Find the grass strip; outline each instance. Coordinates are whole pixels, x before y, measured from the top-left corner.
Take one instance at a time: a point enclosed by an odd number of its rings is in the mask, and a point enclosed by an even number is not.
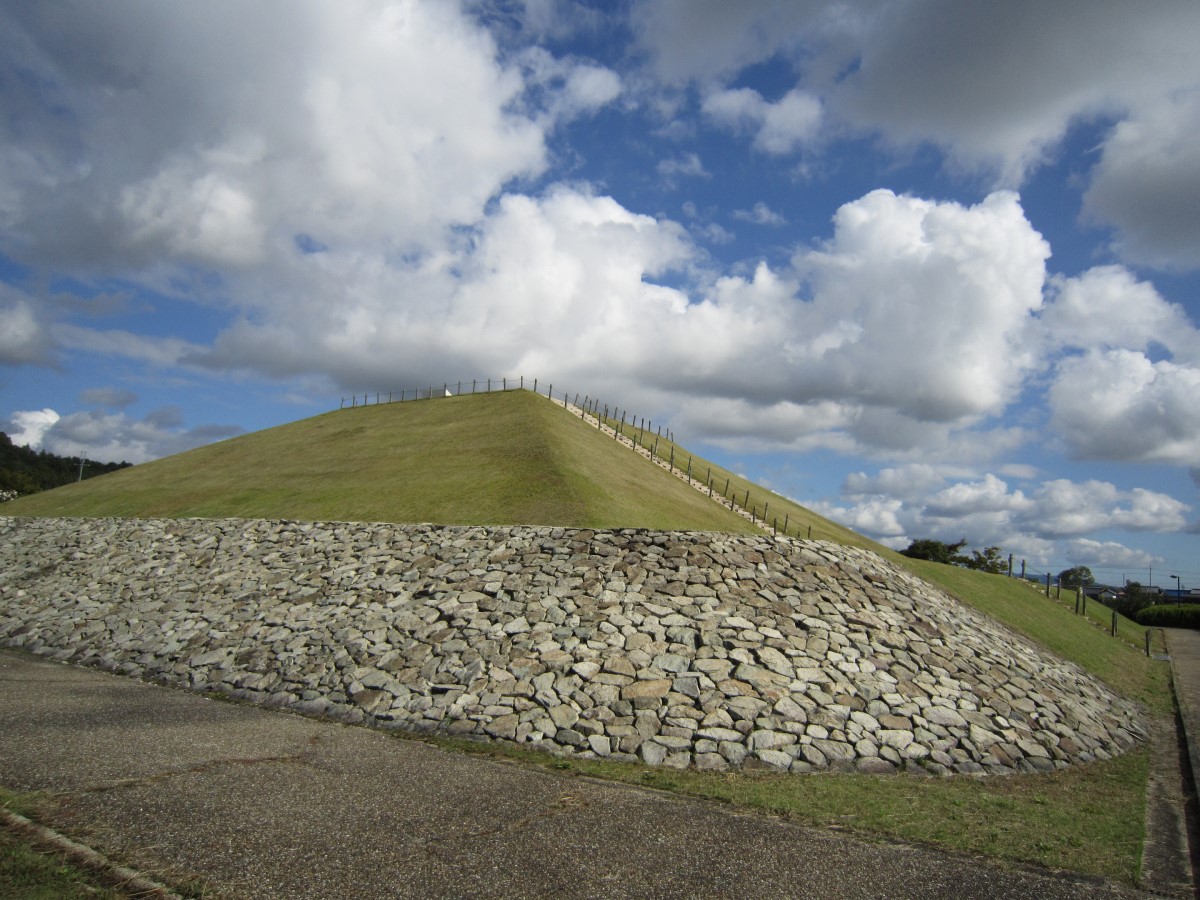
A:
[[[489,756],[566,773],[653,788],[779,816],[812,827],[842,830],[862,837],[898,840],[1005,861],[1104,877],[1135,885],[1141,865],[1149,750],[1143,747],[1115,759],[1074,766],[1048,774],[978,777],[934,777],[916,774],[874,776],[846,773],[809,774],[710,773],[596,759],[560,758],[541,751],[438,736],[417,738],[451,750]]]
[[[76,900],[83,897],[92,900],[115,900],[129,896],[107,885],[99,875],[70,863],[65,854],[36,841],[23,830],[7,825],[5,819],[0,819],[0,900]],[[0,788],[0,809],[24,817],[33,815],[38,807],[36,795],[18,794]]]

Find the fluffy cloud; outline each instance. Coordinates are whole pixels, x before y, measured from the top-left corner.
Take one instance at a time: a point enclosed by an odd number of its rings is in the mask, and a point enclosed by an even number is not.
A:
[[[677,176],[711,178],[711,173],[706,170],[698,155],[694,153],[687,153],[680,157],[662,160],[657,166],[657,171],[668,179]]]
[[[1200,7],[1188,0],[1166,0],[1148,7],[1090,2],[959,4],[949,0],[856,4],[777,2],[738,4],[676,1],[638,4],[631,20],[654,74],[669,87],[693,81],[703,86],[705,112],[718,123],[752,133],[759,148],[778,153],[846,129],[881,135],[887,143],[905,149],[933,143],[957,166],[990,174],[1000,185],[1016,186],[1048,159],[1075,126],[1110,123],[1084,204],[1090,218],[1117,227],[1116,250],[1129,262],[1182,270],[1200,266],[1200,236],[1194,211],[1200,199],[1200,151],[1195,137],[1200,125],[1200,60],[1191,37],[1200,30]],[[773,59],[786,61],[798,72],[787,102],[771,106],[754,90],[733,84],[751,66]],[[768,108],[781,119],[773,128],[766,125]]]
[[[897,141],[934,141],[965,162],[993,164],[1010,182],[1017,182],[1081,118],[1122,113],[1151,102],[1181,85],[1196,85],[1200,71],[1188,34],[1200,26],[1200,9],[1188,2],[1165,2],[1150,9],[1110,7],[1100,16],[1087,0],[1047,4],[984,4],[964,9],[950,0],[934,0],[884,7],[863,38],[860,66],[841,88],[840,109]]]
[[[1145,351],[1156,343],[1186,357],[1200,358],[1200,337],[1182,307],[1166,302],[1151,283],[1139,280],[1126,268],[1119,266],[1101,266],[1089,270],[1076,278],[1054,277],[1050,283],[1052,298],[1040,318],[1051,339],[1060,346],[1079,348],[1116,348]]]
[[[139,463],[177,453],[241,433],[242,429],[235,426],[208,425],[190,429],[182,428],[182,418],[177,409],[165,408],[150,413],[140,420],[122,413],[82,412],[61,416],[53,410],[14,412],[10,419],[20,430],[10,435],[15,444],[23,444],[64,456],[81,456],[101,462],[124,462]]]
[[[0,285],[0,364],[12,365],[33,364],[47,364],[52,358],[53,343],[50,335],[30,302],[5,286]]]
[[[1064,556],[1073,565],[1086,565],[1127,568],[1137,570],[1151,567],[1161,562],[1161,558],[1148,552],[1127,547],[1115,541],[1100,541],[1081,538],[1066,542]],[[1135,581],[1137,577],[1133,577],[1128,580]]]
[[[621,79],[618,74],[607,68],[588,62],[575,62],[555,57],[539,46],[523,51],[518,59],[525,72],[525,104],[532,107],[532,112],[548,126],[594,112],[615,100],[622,91]]]
[[[754,133],[754,146],[767,153],[777,155],[790,153],[813,141],[819,132],[822,120],[822,105],[817,98],[803,91],[793,90],[775,102],[766,101],[758,92],[749,88],[716,91],[705,98],[702,107],[704,113],[720,124],[738,131],[749,131]]]
[[[786,218],[773,210],[763,202],[759,201],[755,203],[751,210],[735,210],[733,214],[735,219],[761,225],[780,226],[786,224]]]
[[[1045,565],[1050,560],[1068,558],[1089,564],[1122,565],[1149,558],[1147,554],[1112,541],[1098,542],[1081,536],[1108,529],[1138,532],[1170,532],[1185,529],[1190,507],[1167,495],[1143,489],[1121,490],[1109,482],[1056,479],[1037,484],[1030,490],[1015,489],[991,472],[973,480],[956,480],[947,485],[947,473],[924,463],[884,469],[873,477],[861,472],[847,478],[842,495],[853,502],[817,504],[822,513],[900,548],[916,537],[931,537],[952,542],[964,537],[975,547],[998,545]]]
[[[385,250],[424,244],[433,233],[479,219],[488,200],[512,177],[537,174],[545,164],[544,130],[559,116],[578,113],[609,101],[620,88],[614,73],[580,64],[546,75],[562,82],[550,96],[560,108],[516,113],[526,85],[518,70],[501,66],[491,37],[452,3],[301,3],[259,6],[126,3],[102,10],[87,4],[11,7],[2,14],[8,65],[30,75],[6,79],[6,100],[22,112],[0,121],[5,139],[25,154],[20,165],[0,167],[0,237],[6,250],[30,261],[146,261],[157,258],[236,267],[271,259],[300,232],[330,246],[342,240],[373,243]]]
[[[1053,298],[1040,318],[1051,347],[1075,348],[1081,352],[1061,358],[1055,365],[1048,397],[1052,429],[1059,434],[1074,455],[1081,458],[1168,462],[1190,466],[1200,464],[1200,414],[1193,399],[1200,384],[1200,333],[1180,306],[1165,302],[1152,285],[1138,280],[1122,266],[1094,267],[1077,278],[1054,278],[1052,285]]]
[[[791,267],[758,266],[752,277],[724,276],[708,283],[695,267],[701,255],[678,223],[632,213],[613,200],[575,187],[557,186],[541,197],[505,194],[464,245],[401,265],[335,249],[295,257],[287,278],[244,288],[256,297],[257,314],[226,328],[210,353],[180,351],[184,359],[216,368],[247,368],[278,376],[321,370],[349,390],[460,378],[464,373],[532,375],[606,390],[617,372],[624,401],[656,415],[672,407],[694,434],[733,441],[741,434],[794,447],[885,448],[899,453],[935,445],[964,450],[955,432],[1004,410],[1039,357],[1026,346],[1031,314],[1039,307],[1047,247],[1025,219],[1014,194],[995,194],[973,208],[876,192],[841,208],[829,243],[798,254]],[[1014,432],[986,438],[993,454],[1021,436]],[[700,279],[689,289],[671,286],[681,280]]]
[[[86,405],[112,409],[120,409],[128,407],[137,401],[137,395],[129,391],[115,388],[92,388],[81,392],[79,400]]]
[[[1200,142],[1195,138],[1200,131],[1200,84],[1194,83],[1191,90],[1172,93],[1136,110],[1130,117],[1118,123],[1105,143],[1084,200],[1084,210],[1093,220],[1114,225],[1118,233],[1114,249],[1127,261],[1167,269],[1192,269],[1200,267],[1200,218],[1195,213],[1200,206]]]
[[[28,446],[36,449],[40,447],[44,434],[60,420],[59,414],[54,409],[46,408],[41,410],[16,411],[12,414],[5,430],[13,444],[17,446]]]
[[[631,19],[636,39],[649,58],[656,75],[670,84],[731,75],[745,67],[770,58],[781,49],[800,44],[802,35],[821,27],[824,20],[836,20],[842,13],[821,2],[798,2],[794,0],[766,0],[754,3],[729,3],[722,0],[640,0],[633,7]]]
[[[1200,393],[1200,368],[1163,361],[1154,362],[1141,352],[1122,350],[1091,350],[1082,356],[1068,358],[1059,363],[1049,397],[1052,425],[1075,456],[1080,458],[1171,463],[1186,466],[1200,465],[1200,409],[1195,402]]]
[[[1015,194],[1000,192],[971,207],[897,196],[887,191],[876,191],[840,209],[835,219],[835,236],[826,248],[799,256],[796,266],[812,281],[815,301],[786,346],[788,357],[839,396],[856,396],[863,404],[887,406],[919,421],[948,422],[998,413],[1012,400],[1025,374],[1038,363],[1025,341],[1031,313],[1040,307],[1048,246],[1026,221]]]

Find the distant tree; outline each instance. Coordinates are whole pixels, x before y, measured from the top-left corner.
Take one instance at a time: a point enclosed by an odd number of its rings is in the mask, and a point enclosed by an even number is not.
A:
[[[16,446],[7,434],[0,432],[0,491],[8,491],[23,495],[45,490],[78,480],[80,476],[79,458],[61,457],[45,451],[36,451],[26,446]],[[82,477],[86,479],[128,466],[128,463],[101,463],[88,461],[83,469]]]
[[[967,543],[965,539],[955,543],[950,544],[932,539],[919,539],[913,541],[906,549],[901,551],[902,554],[911,558],[932,561],[950,565],[962,565],[968,561],[959,552]]]
[[[997,546],[991,546],[981,552],[976,550],[971,551],[971,558],[967,559],[964,564],[969,568],[995,574],[1006,574],[1008,570],[1008,562],[1002,555],[1002,549]]]
[[[1151,592],[1147,590],[1137,581],[1127,582],[1124,590],[1109,605],[1119,613],[1127,617],[1133,618],[1137,612],[1155,603],[1157,598]]]
[[[1094,584],[1095,580],[1092,571],[1086,566],[1076,566],[1060,572],[1058,577],[1059,583],[1063,588],[1073,589]]]

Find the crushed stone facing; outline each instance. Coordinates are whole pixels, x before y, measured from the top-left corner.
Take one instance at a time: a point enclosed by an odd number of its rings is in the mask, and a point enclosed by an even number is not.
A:
[[[749,767],[806,772],[828,769],[881,773],[907,769],[972,775],[1043,771],[1120,754],[1147,736],[1137,709],[1075,665],[1061,660],[869,551],[815,541],[729,534],[528,527],[486,527],[237,520],[49,519],[0,517],[0,644],[79,664],[352,723],[514,742],[565,754],[720,770]]]

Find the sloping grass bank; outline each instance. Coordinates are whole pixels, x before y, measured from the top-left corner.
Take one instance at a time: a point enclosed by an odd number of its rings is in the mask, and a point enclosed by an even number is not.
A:
[[[55,490],[20,498],[5,505],[4,514],[43,516],[217,517],[453,524],[526,524],[610,528],[638,527],[671,530],[753,531],[750,524],[549,402],[525,390],[347,409],[243,436]]]

